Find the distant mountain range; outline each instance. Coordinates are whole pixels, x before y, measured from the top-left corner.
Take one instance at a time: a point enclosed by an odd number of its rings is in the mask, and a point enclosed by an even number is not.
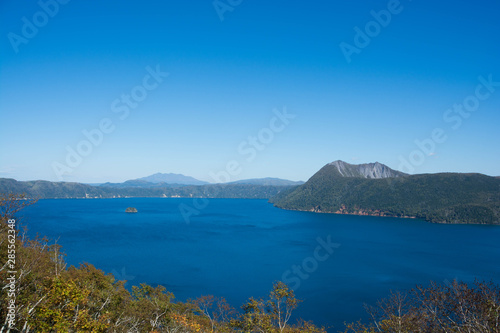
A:
[[[209,185],[210,183],[196,179],[192,177],[180,174],[168,173],[157,173],[150,176],[140,178],[126,181],[122,183],[112,183],[96,184],[97,186],[119,188],[124,188],[128,187],[141,188],[168,187],[177,187],[189,185],[201,186],[204,185]],[[290,186],[303,184],[305,182],[299,181],[292,181],[284,179],[267,177],[269,178],[262,178],[248,179],[231,182],[226,184],[244,184],[255,185],[278,186]],[[88,185],[94,185],[93,183]]]
[[[286,209],[328,213],[421,218],[432,222],[451,223],[500,224],[500,178],[478,174],[448,173],[408,175],[391,169],[383,164],[377,163],[354,165],[341,161],[336,161],[326,165],[310,178],[305,184],[281,192],[270,200],[275,206]]]
[[[13,179],[0,178],[0,193],[11,193],[20,194],[25,193],[29,197],[42,199],[57,198],[106,198],[129,197],[163,197],[204,198],[235,198],[268,199],[289,188],[288,186],[276,186],[241,184],[219,184],[197,185],[169,186],[145,186],[115,187],[102,185],[98,186],[76,183],[65,182],[33,181],[17,181]]]
[[[249,179],[223,184],[212,184],[179,174],[166,174],[158,173],[150,176],[126,181],[122,183],[87,184],[67,182],[52,182],[39,180],[35,181],[17,181],[13,179],[0,178],[0,193],[24,193],[31,197],[43,199],[48,198],[103,198],[126,197],[187,197],[230,198],[255,198],[268,199],[291,186],[304,183],[275,178]]]
[[[302,181],[293,181],[277,178],[272,178],[268,177],[268,178],[249,179],[232,182],[229,184],[244,184],[259,185],[280,186],[291,186],[304,184],[304,182]]]
[[[157,173],[149,176],[136,179],[133,181],[143,181],[157,184],[161,183],[170,184],[193,185],[205,185],[209,182],[202,181],[189,176],[181,175],[183,174],[165,173]]]
[[[297,182],[276,178],[266,178],[242,180],[223,184],[209,184],[191,177],[177,174],[157,174],[120,183],[109,183],[94,185],[65,182],[33,181],[17,181],[13,179],[0,178],[0,193],[24,193],[33,198],[103,198],[126,197],[243,198],[255,198],[268,199],[277,207],[285,209],[327,213],[418,218],[433,222],[454,223],[500,224],[500,178],[480,174],[452,173],[425,174],[409,175],[392,169],[378,162],[374,163],[354,165],[341,161],[335,161],[324,166],[306,182]]]

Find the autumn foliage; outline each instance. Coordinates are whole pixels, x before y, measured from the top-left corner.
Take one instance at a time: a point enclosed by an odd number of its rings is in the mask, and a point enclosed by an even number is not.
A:
[[[166,332],[170,333],[211,332],[327,332],[309,323],[289,325],[291,312],[298,303],[292,291],[280,281],[276,283],[268,299],[252,300],[242,307],[246,310],[242,313],[231,307],[224,299],[211,296],[205,296],[186,302],[174,302],[174,295],[161,286],[154,287],[144,284],[127,289],[124,281],[117,281],[113,275],[104,273],[90,264],[82,264],[79,268],[71,267],[67,268],[59,244],[50,244],[46,238],[27,239],[23,229],[17,225],[15,242],[16,254],[15,268],[16,274],[16,323],[10,332]],[[2,287],[6,286],[9,269],[8,264],[8,219],[13,218],[17,212],[27,205],[35,203],[22,196],[9,195],[0,197],[0,264],[0,279]],[[9,332],[9,327],[7,320],[7,287],[0,290],[0,332]]]

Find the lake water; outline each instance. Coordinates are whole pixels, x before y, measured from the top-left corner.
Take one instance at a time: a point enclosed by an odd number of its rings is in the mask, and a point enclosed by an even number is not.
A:
[[[129,280],[128,286],[144,283],[163,285],[180,300],[211,294],[225,297],[233,306],[238,307],[251,297],[265,297],[271,289],[273,281],[283,280],[295,288],[297,297],[303,300],[296,312],[298,316],[316,323],[335,327],[332,332],[343,328],[343,322],[366,318],[362,303],[375,304],[377,299],[387,296],[390,290],[405,290],[432,280],[442,283],[456,279],[473,282],[475,277],[500,283],[500,227],[490,226],[431,224],[421,220],[323,214],[281,210],[262,200],[230,199],[211,199],[207,207],[203,209],[187,223],[180,212],[179,205],[184,204],[193,207],[193,199],[169,198],[124,198],[120,199],[79,199],[43,200],[22,211],[23,223],[28,226],[30,235],[39,234],[47,236],[62,245],[70,265],[88,262],[105,271],[114,273],[117,278]],[[124,210],[130,206],[137,207],[139,214],[127,214]],[[335,243],[329,246],[321,247],[322,243]]]

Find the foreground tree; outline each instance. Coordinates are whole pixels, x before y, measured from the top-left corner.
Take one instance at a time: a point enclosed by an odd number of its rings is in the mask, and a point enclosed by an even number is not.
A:
[[[28,322],[29,327],[36,328],[36,331],[47,332],[55,331],[60,332],[106,332],[109,326],[108,313],[96,319],[91,312],[89,306],[90,300],[89,296],[91,292],[89,289],[80,287],[75,281],[65,278],[57,277],[52,279],[44,292],[45,293],[43,301],[30,318]]]
[[[205,326],[209,332],[217,333],[228,332],[232,332],[232,319],[236,313],[235,309],[229,305],[223,297],[218,298],[210,295],[197,298],[193,303],[195,306],[195,312],[205,318],[206,323]]]
[[[0,193],[0,220],[5,222],[9,219],[14,218],[15,214],[27,206],[31,205],[37,202],[38,199],[28,198],[26,194],[14,194],[10,193],[8,194]]]
[[[496,333],[500,332],[500,287],[491,283],[477,281],[471,286],[463,282],[452,281],[452,283],[441,285],[432,282],[428,287],[418,286],[406,293],[394,293],[388,298],[379,302],[376,307],[368,308],[368,311],[373,319],[373,323],[366,325],[359,322],[347,325],[346,332],[420,332],[424,333],[453,332]]]
[[[273,289],[270,293],[270,298],[267,303],[270,309],[272,315],[271,317],[274,323],[278,328],[280,333],[284,331],[290,319],[293,310],[297,308],[299,301],[295,297],[293,289],[289,289],[287,285],[280,281],[278,281],[273,285]]]
[[[326,332],[326,329],[322,327],[317,327],[310,322],[301,321],[296,325],[292,326],[288,325],[293,311],[296,309],[300,301],[295,298],[294,291],[281,281],[275,282],[267,300],[251,298],[246,304],[242,306],[244,313],[240,318],[236,326],[244,332],[262,332],[271,333],[296,332],[319,333]]]

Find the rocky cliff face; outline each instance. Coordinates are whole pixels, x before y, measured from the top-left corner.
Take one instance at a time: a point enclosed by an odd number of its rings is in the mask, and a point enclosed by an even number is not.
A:
[[[355,165],[351,164],[338,160],[328,164],[335,167],[340,174],[344,177],[369,178],[374,179],[399,177],[408,175],[402,172],[396,171],[383,164],[377,162],[373,163]]]

